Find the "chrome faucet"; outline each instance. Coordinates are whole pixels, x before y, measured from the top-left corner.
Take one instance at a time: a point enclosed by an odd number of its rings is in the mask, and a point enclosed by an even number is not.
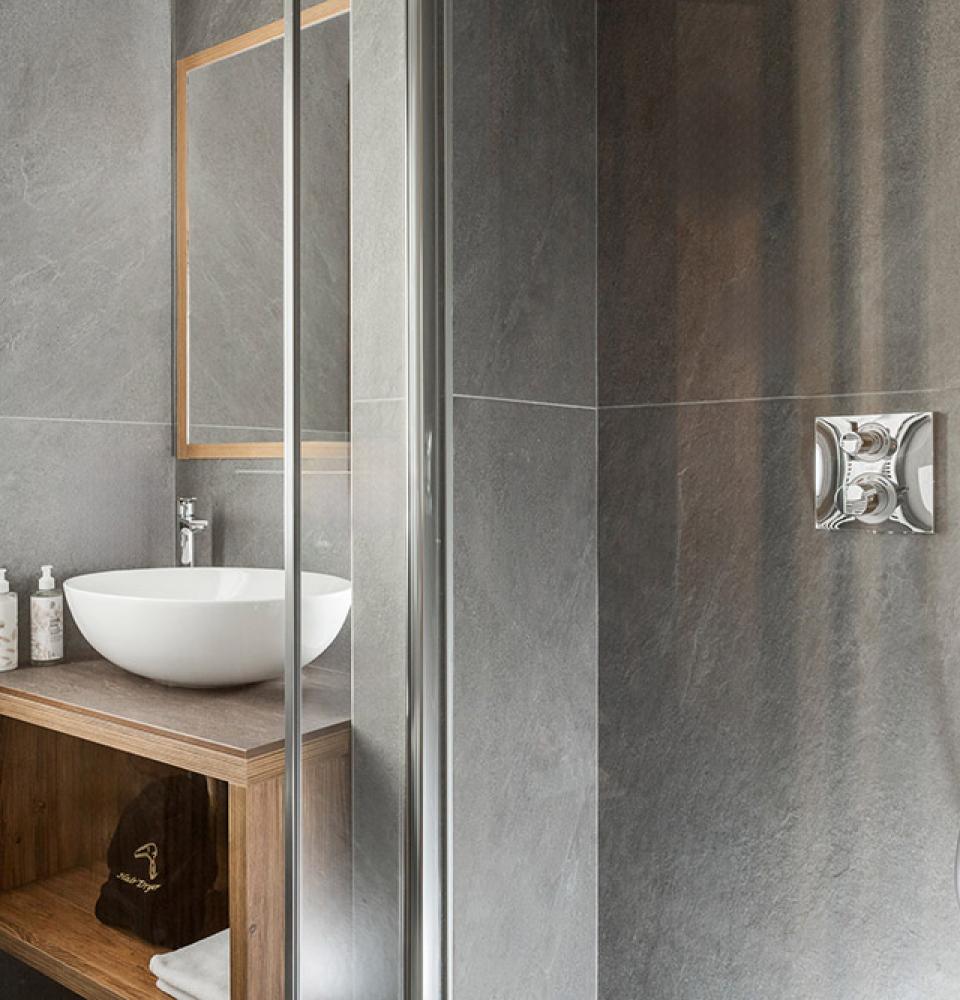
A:
[[[181,497],[177,501],[177,523],[179,547],[179,561],[181,566],[193,567],[195,563],[195,536],[208,527],[208,520],[194,518],[194,506],[197,498]]]

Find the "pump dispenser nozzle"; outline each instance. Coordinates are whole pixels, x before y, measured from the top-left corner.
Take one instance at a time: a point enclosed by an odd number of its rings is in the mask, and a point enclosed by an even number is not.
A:
[[[63,645],[63,621],[64,617],[63,594],[56,587],[52,565],[42,565],[42,572],[37,589],[30,597],[31,643],[31,661],[35,664],[47,664],[61,662],[64,654]]]
[[[6,578],[7,570],[4,568],[0,568],[0,594],[10,593],[10,583]]]

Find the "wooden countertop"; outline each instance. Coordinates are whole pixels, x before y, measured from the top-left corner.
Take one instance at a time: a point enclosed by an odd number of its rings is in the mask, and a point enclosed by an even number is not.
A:
[[[205,690],[168,687],[137,677],[99,658],[43,667],[26,666],[0,675],[0,714],[231,782],[245,784],[282,771],[284,734],[283,685],[278,681],[238,688]],[[304,670],[303,707],[304,755],[332,753],[349,744],[350,702],[349,676],[313,666]]]

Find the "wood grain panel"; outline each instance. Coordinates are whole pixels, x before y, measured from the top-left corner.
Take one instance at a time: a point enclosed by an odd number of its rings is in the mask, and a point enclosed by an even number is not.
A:
[[[105,862],[108,844],[124,807],[150,782],[178,772],[165,764],[126,754],[4,717],[0,721],[0,890],[16,887],[76,867]]]
[[[231,971],[233,1000],[283,1000],[284,853],[283,846],[283,775],[276,776],[244,786],[230,786],[230,879]],[[350,996],[352,920],[351,789],[349,743],[344,743],[339,754],[305,757],[303,768],[303,859],[304,975],[322,995]]]
[[[0,947],[91,1000],[131,1000],[158,996],[145,969],[154,948],[98,923],[92,910],[106,871],[102,864],[122,809],[151,781],[186,769],[206,774],[213,810],[210,823],[218,832],[221,877],[209,901],[210,933],[224,925],[216,905],[228,891],[231,932],[232,992],[233,1000],[283,1000],[283,747],[274,741],[251,751],[197,743],[195,734],[154,729],[137,719],[90,710],[90,685],[105,684],[115,668],[93,662],[71,674],[17,672],[24,691],[0,680]],[[312,680],[317,718],[336,719],[305,738],[303,761],[304,869],[304,911],[308,961],[318,956],[332,995],[349,995],[351,925],[350,724],[341,715],[342,684],[318,674]],[[241,711],[253,694],[203,702]],[[150,686],[162,716],[170,707],[164,699],[184,697]],[[37,693],[60,684],[60,701]],[[226,794],[222,776],[233,776]],[[136,699],[126,698],[123,706],[129,711]]]
[[[0,675],[0,714],[188,770],[235,783],[261,779],[283,771],[283,691],[280,682],[219,691],[201,691],[165,687],[131,675],[100,659],[61,665],[55,668],[28,667]],[[306,754],[338,753],[349,738],[350,677],[317,667],[304,671],[303,704]]]
[[[9,697],[0,691],[0,715],[111,748],[219,779],[244,781],[246,773],[246,759],[242,755],[195,744],[178,737],[146,730],[129,721],[117,722],[44,702]]]
[[[106,867],[98,866],[77,869],[0,894],[0,948],[88,1000],[158,1000],[162,997],[148,968],[150,957],[163,950],[99,923],[92,913],[100,886],[106,877]]]
[[[284,876],[283,823],[283,776],[277,776],[246,786],[231,786],[229,790],[230,866],[231,1000],[282,1000],[284,951],[283,931]]]

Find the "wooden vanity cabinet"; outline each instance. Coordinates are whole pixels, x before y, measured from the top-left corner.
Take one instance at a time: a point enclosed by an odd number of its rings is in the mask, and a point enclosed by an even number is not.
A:
[[[159,1000],[162,996],[147,965],[159,948],[96,921],[93,908],[107,873],[105,852],[123,808],[152,780],[185,770],[207,776],[218,846],[218,882],[207,903],[209,931],[231,926],[231,1000],[283,1000],[283,741],[282,688],[272,684],[221,692],[165,688],[129,675],[100,660],[55,666],[23,668],[0,676],[0,948],[89,1000]],[[351,869],[349,680],[335,672],[312,670],[304,674],[304,907],[310,932],[335,950],[340,969],[349,969]]]

